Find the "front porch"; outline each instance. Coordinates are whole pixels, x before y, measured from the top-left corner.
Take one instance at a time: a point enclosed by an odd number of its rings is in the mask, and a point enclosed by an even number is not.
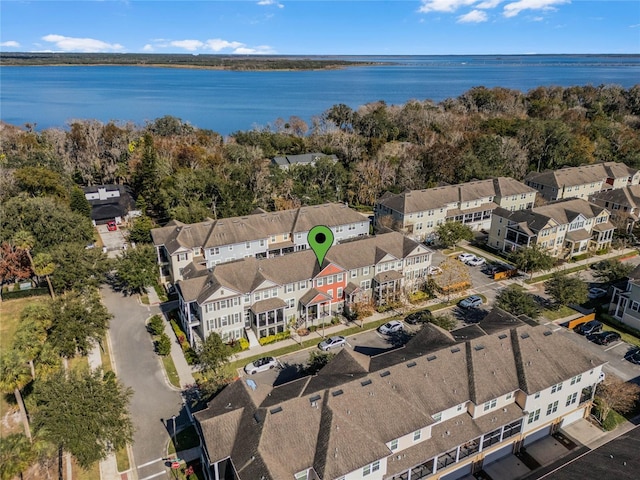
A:
[[[383,305],[389,303],[400,301],[402,293],[403,276],[400,272],[393,270],[380,273],[374,276],[373,281],[373,300],[377,306]]]
[[[271,298],[270,299],[258,301],[251,306],[249,310],[249,316],[252,330],[254,331],[258,338],[262,338],[271,335],[284,332],[286,325],[284,311],[287,305],[281,298]]]

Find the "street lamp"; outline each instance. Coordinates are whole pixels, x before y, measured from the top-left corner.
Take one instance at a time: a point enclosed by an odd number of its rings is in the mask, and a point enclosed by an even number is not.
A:
[[[173,424],[173,438],[174,444],[176,451],[176,458],[177,456],[177,446],[178,446],[176,434],[176,415],[174,415],[172,416]]]

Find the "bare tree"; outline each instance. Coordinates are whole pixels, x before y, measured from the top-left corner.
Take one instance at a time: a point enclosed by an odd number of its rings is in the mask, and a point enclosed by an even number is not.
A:
[[[629,382],[625,382],[615,377],[611,378],[599,384],[597,388],[596,397],[599,402],[599,421],[603,423],[612,409],[620,413],[625,413],[631,411],[640,399],[640,386]]]

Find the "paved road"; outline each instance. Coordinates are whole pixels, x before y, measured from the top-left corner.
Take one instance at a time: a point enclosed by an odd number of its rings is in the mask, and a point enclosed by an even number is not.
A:
[[[135,297],[126,297],[119,293],[113,291],[108,287],[103,287],[101,291],[105,305],[114,316],[111,321],[109,333],[119,379],[134,390],[130,409],[135,428],[133,451],[138,478],[168,478],[164,464],[160,459],[165,456],[166,446],[170,438],[169,432],[173,430],[172,415],[180,415],[182,406],[180,393],[167,386],[158,356],[154,352],[150,336],[145,329],[145,320],[150,316],[159,312],[159,308],[140,305]],[[178,418],[177,425],[179,429],[185,418]]]

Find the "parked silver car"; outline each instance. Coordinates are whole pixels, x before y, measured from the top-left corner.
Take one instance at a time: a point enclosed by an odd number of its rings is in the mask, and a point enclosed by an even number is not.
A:
[[[318,344],[319,348],[324,351],[327,351],[333,348],[345,346],[346,345],[346,341],[345,337],[341,336],[334,336],[326,339]]]

